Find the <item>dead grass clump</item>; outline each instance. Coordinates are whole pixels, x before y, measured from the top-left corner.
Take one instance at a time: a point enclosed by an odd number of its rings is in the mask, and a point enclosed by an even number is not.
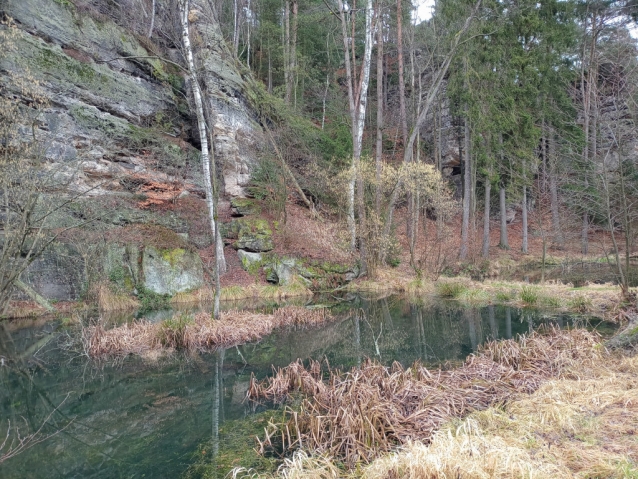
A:
[[[157,331],[159,325],[143,320],[125,324],[121,326],[107,330],[99,323],[91,325],[82,329],[82,341],[85,353],[91,357],[120,356],[124,356],[130,354],[143,355],[147,352],[161,347]]]
[[[193,317],[179,313],[172,318],[158,323],[151,323],[147,321],[138,321],[106,330],[101,323],[84,328],[82,332],[83,348],[90,357],[123,356],[130,354],[146,355],[151,350],[162,350],[170,351],[178,349],[208,351],[221,347],[228,347],[249,342],[258,341],[278,327],[289,326],[318,326],[332,320],[332,316],[325,308],[311,309],[294,306],[288,306],[276,310],[273,314],[263,314],[244,311],[232,311],[222,312],[219,320],[212,319],[210,313],[200,313]]]
[[[329,310],[325,308],[317,308],[311,309],[300,306],[287,306],[276,310],[275,310],[273,314],[276,327],[291,326],[320,326],[334,319]]]
[[[361,477],[368,479],[378,479],[392,477],[416,478],[431,477],[498,478],[521,477],[553,478],[594,477],[625,478],[638,476],[636,461],[638,450],[635,433],[638,428],[638,358],[614,359],[613,363],[596,363],[582,369],[580,379],[560,379],[547,382],[531,395],[511,402],[503,408],[492,408],[472,414],[462,422],[451,422],[433,436],[430,444],[409,443],[397,452],[378,459],[364,469]]]
[[[256,400],[261,398],[280,401],[300,393],[303,397],[299,411],[287,409],[285,422],[272,424],[265,445],[274,437],[288,450],[303,448],[331,456],[353,468],[358,462],[367,462],[399,445],[419,440],[428,441],[445,422],[511,399],[513,393],[532,393],[545,381],[571,371],[576,366],[601,360],[602,354],[596,335],[583,330],[565,332],[553,329],[545,335],[534,333],[526,338],[490,343],[467,359],[462,367],[451,370],[430,371],[418,362],[406,370],[397,362],[389,368],[368,360],[360,367],[345,373],[328,368],[323,374],[318,363],[312,363],[308,369],[298,362],[280,370],[271,378],[260,384],[251,381],[249,396]],[[328,376],[327,382],[321,381],[324,375]]]
[[[108,284],[101,283],[93,286],[91,294],[96,300],[98,307],[101,311],[113,311],[131,309],[136,309],[140,306],[139,301],[126,294],[120,294],[112,291]]]
[[[173,304],[188,303],[193,303],[212,302],[214,299],[214,291],[212,288],[204,287],[193,291],[185,292],[179,292],[172,296],[169,302]]]
[[[210,350],[219,347],[227,347],[259,340],[270,333],[274,327],[272,315],[238,311],[222,312],[219,320],[213,320],[209,313],[199,313],[195,318],[195,324],[186,331],[186,342],[189,348],[201,350]]]

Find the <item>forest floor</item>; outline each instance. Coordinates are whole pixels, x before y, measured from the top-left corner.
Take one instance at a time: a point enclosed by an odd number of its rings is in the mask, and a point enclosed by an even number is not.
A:
[[[465,294],[458,298],[478,302],[508,302],[531,305],[520,298],[520,292],[530,283],[538,284],[539,305],[543,306],[582,310],[608,317],[617,310],[620,299],[613,269],[609,264],[612,241],[608,232],[592,229],[589,236],[589,255],[582,255],[578,224],[563,228],[565,243],[560,249],[549,239],[550,223],[549,217],[530,220],[528,254],[521,253],[522,225],[519,216],[508,226],[509,249],[499,248],[499,218],[492,219],[489,259],[481,256],[482,220],[477,219],[475,228],[471,231],[468,257],[459,262],[460,236],[460,218],[456,217],[444,226],[431,219],[420,222],[412,261],[406,230],[406,209],[401,207],[395,214],[394,245],[389,249],[393,266],[372,266],[367,276],[355,280],[346,287],[351,291],[412,293],[417,294],[436,292],[435,284],[456,276],[468,292],[483,290],[483,294]],[[327,214],[315,215],[289,198],[285,214],[274,214],[264,207],[261,216],[273,225],[274,255],[349,265],[357,264],[357,254],[349,251],[345,218]],[[308,294],[308,290],[276,291],[267,283],[264,271],[249,272],[244,270],[236,252],[230,245],[224,251],[229,270],[221,278],[223,300],[262,296],[286,297],[296,294]],[[168,210],[185,218],[195,232],[206,228],[203,201],[187,198],[152,207],[159,211]],[[47,313],[42,308],[28,301],[13,302],[11,317],[35,316]],[[92,307],[87,303],[60,302],[54,305],[58,314],[65,314]],[[206,301],[212,299],[212,289],[208,287],[191,295],[182,295],[177,301]],[[210,272],[214,264],[214,248],[210,246],[198,250],[204,264]],[[231,221],[230,202],[220,202],[220,221]],[[545,273],[543,278],[543,252],[545,248]],[[585,294],[588,301],[579,300]],[[509,288],[511,294],[503,291]]]

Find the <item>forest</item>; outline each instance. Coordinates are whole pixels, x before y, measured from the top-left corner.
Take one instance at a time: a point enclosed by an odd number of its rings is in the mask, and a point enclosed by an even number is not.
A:
[[[4,0],[0,2],[0,475],[4,478],[180,477],[186,479],[349,479],[638,477],[638,66],[638,0],[386,0]]]

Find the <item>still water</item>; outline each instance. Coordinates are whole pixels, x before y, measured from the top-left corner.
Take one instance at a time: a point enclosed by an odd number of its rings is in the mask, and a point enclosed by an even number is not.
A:
[[[566,327],[577,321],[567,316],[506,307],[462,308],[455,303],[407,300],[399,297],[372,299],[353,297],[333,308],[336,321],[320,329],[291,329],[276,332],[260,342],[203,355],[179,355],[152,363],[131,356],[115,364],[101,364],[85,359],[79,350],[67,349],[77,330],[54,323],[0,323],[0,446],[9,426],[23,436],[42,428],[41,434],[56,434],[0,464],[0,478],[179,478],[202,450],[199,445],[212,442],[214,452],[226,442],[227,426],[254,420],[256,409],[244,401],[251,374],[261,379],[272,373],[272,367],[284,366],[297,359],[327,359],[331,366],[345,368],[358,365],[364,357],[372,357],[386,364],[398,361],[407,366],[418,359],[432,366],[462,360],[484,342],[493,338],[510,338],[548,323]],[[246,437],[245,444],[251,444],[252,438]],[[609,327],[598,323],[597,328]]]

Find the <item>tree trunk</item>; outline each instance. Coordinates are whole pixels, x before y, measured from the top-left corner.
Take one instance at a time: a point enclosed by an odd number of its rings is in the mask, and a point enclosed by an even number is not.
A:
[[[564,236],[561,229],[559,212],[557,180],[555,142],[554,134],[552,129],[548,128],[547,132],[548,138],[547,140],[548,146],[549,176],[550,200],[550,205],[552,220],[552,226],[554,239],[556,246],[560,249],[564,249]]]
[[[373,21],[373,0],[367,0],[366,9],[365,41],[364,56],[360,77],[359,98],[357,109],[357,140],[354,146],[354,164],[357,175],[357,196],[359,223],[359,240],[361,271],[360,274],[363,275],[367,273],[368,266],[367,243],[366,239],[367,231],[363,181],[359,166],[362,149],[362,140],[365,123],[369,81],[370,75],[372,50],[373,36],[372,19]]]
[[[459,259],[466,260],[469,250],[469,226],[471,202],[471,185],[472,171],[470,147],[470,138],[469,121],[466,115],[464,123],[464,152],[463,193],[463,202],[461,240]],[[467,114],[467,104],[465,108]]]
[[[527,189],[526,185],[523,185],[522,213],[522,248],[521,246],[522,253],[527,254],[528,252],[528,220],[527,193]]]
[[[489,177],[485,177],[485,194],[484,217],[483,240],[482,250],[482,254],[483,258],[489,258],[490,236],[490,205],[491,183]]]
[[[220,249],[220,242],[216,239],[221,236],[217,228],[216,203],[216,198],[213,188],[211,172],[211,160],[209,152],[205,115],[200,87],[198,82],[190,38],[188,14],[189,12],[189,0],[179,0],[180,14],[182,34],[182,38],[189,74],[191,87],[193,94],[201,146],[202,165],[204,174],[204,184],[211,228],[212,237],[216,247],[215,261],[217,269],[222,273],[226,271],[226,264],[222,244]],[[215,287],[220,288],[219,283]]]
[[[381,213],[381,191],[380,187],[383,156],[383,128],[384,124],[383,113],[383,62],[383,33],[382,10],[382,5],[380,0],[377,5],[377,71],[376,75],[377,81],[377,116],[376,155],[375,159],[376,173],[376,181],[377,185],[375,193],[375,205],[377,214]]]
[[[291,45],[290,36],[290,0],[284,0],[284,49],[283,53],[284,57],[283,59],[284,69],[285,97],[285,103],[289,105],[290,104],[292,89],[292,73],[290,70]]]
[[[148,34],[147,33],[147,38],[151,38],[153,33],[155,20],[156,0],[152,0],[151,15],[151,21]]]
[[[233,12],[234,16],[233,23],[233,52],[236,59],[238,57],[239,37],[239,6],[238,4],[239,0],[233,0]]]
[[[397,0],[397,51],[399,94],[399,109],[402,140],[403,148],[407,147],[408,134],[407,125],[407,117],[405,101],[405,85],[404,70],[403,47],[402,18],[402,0]],[[414,213],[414,199],[409,191],[407,197],[407,211],[406,234],[410,245],[414,243],[414,232],[413,227],[414,221],[413,217]]]
[[[351,120],[351,130],[353,145],[353,149],[356,142],[356,115],[354,93],[354,81],[350,55],[347,24],[344,6],[342,0],[338,0],[339,14],[342,27],[342,35],[344,46],[344,57],[346,69],[349,109]],[[354,210],[355,182],[356,173],[354,166],[354,157],[353,159],[352,170],[348,188],[347,220],[350,239],[350,248],[353,252],[356,248],[356,228]]]
[[[504,185],[501,184],[499,192],[500,206],[500,238],[499,247],[503,249],[509,249],[507,230],[506,205],[506,194]]]
[[[298,20],[298,0],[292,0],[292,23],[288,49],[289,57],[288,61],[289,63],[288,72],[289,70],[288,81],[286,88],[286,98],[287,103],[291,103],[293,88],[295,88],[295,99],[296,97],[296,89],[295,87],[297,74],[296,51]]]

